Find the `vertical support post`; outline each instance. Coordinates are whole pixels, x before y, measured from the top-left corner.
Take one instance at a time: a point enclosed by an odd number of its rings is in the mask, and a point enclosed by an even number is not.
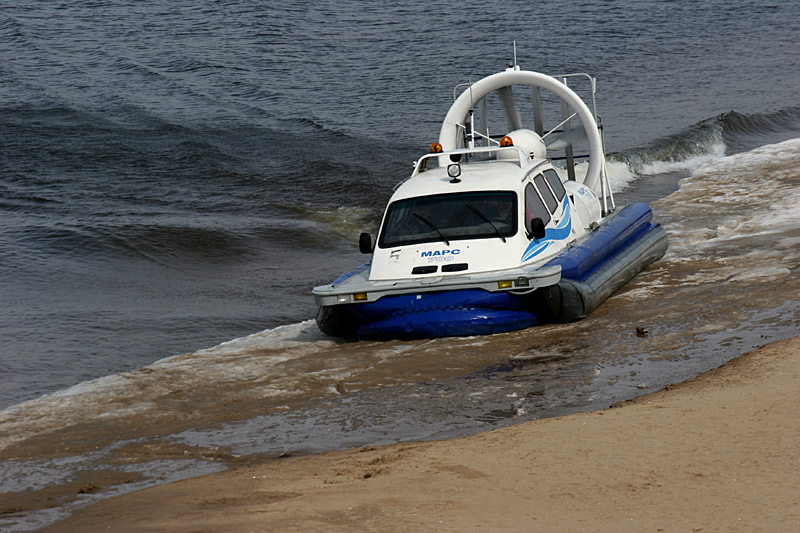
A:
[[[474,109],[470,109],[469,116],[469,148],[474,150],[475,146],[475,134],[474,113]]]
[[[568,142],[565,148],[566,165],[569,181],[576,181],[574,162],[574,156],[572,143]],[[570,110],[568,104],[563,100],[561,101],[562,115],[565,120],[570,116]],[[567,120],[563,126],[565,137],[571,128],[570,124],[570,120]],[[561,80],[564,85],[567,86],[567,82],[566,78],[562,78]]]
[[[604,211],[603,216],[605,216],[609,213],[615,211],[616,207],[614,198],[607,172],[605,157],[605,149],[604,130],[601,118],[595,114],[597,124],[600,132],[603,157],[603,162],[601,176],[601,183],[604,185],[603,192]],[[609,210],[608,203],[610,199],[610,208]]]
[[[486,98],[485,97],[481,100],[482,104],[482,116],[484,123],[485,135],[486,137],[485,142],[485,146],[490,146],[490,140],[489,124],[487,106]]]

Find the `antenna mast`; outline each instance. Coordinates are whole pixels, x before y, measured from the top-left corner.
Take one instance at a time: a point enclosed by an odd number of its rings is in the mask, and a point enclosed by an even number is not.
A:
[[[514,39],[513,44],[513,64],[514,70],[518,70],[517,55],[516,45],[516,41]]]

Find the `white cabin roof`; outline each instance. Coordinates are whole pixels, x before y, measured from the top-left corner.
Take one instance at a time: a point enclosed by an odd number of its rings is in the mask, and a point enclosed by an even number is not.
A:
[[[512,161],[486,161],[470,162],[462,165],[458,183],[452,183],[452,178],[448,176],[446,168],[434,168],[417,174],[403,182],[392,197],[391,201],[408,198],[460,192],[477,191],[518,190],[525,176],[531,168],[537,167],[546,160],[534,160],[532,165],[521,168],[519,164]]]

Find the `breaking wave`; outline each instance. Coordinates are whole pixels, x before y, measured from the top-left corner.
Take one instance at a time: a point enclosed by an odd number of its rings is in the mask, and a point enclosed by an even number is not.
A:
[[[760,114],[744,114],[732,111],[701,121],[675,134],[659,138],[643,146],[610,154],[608,156],[609,174],[617,173],[624,176],[626,171],[633,175],[647,176],[679,171],[691,171],[722,156],[754,149],[759,146],[780,142],[800,135],[800,107],[792,107],[774,113]]]

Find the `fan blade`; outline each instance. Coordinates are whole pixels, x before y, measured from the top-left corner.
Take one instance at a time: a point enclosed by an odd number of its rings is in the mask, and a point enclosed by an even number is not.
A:
[[[565,148],[574,144],[574,143],[586,140],[586,134],[583,128],[575,128],[556,135],[555,134],[544,139],[547,150],[557,150]]]
[[[543,110],[542,106],[540,88],[532,85],[532,97],[534,120],[534,130],[540,137],[544,137],[543,118]]]
[[[499,96],[504,107],[508,122],[508,131],[514,131],[522,128],[522,120],[521,115],[515,101],[511,86],[505,86],[498,89]]]

